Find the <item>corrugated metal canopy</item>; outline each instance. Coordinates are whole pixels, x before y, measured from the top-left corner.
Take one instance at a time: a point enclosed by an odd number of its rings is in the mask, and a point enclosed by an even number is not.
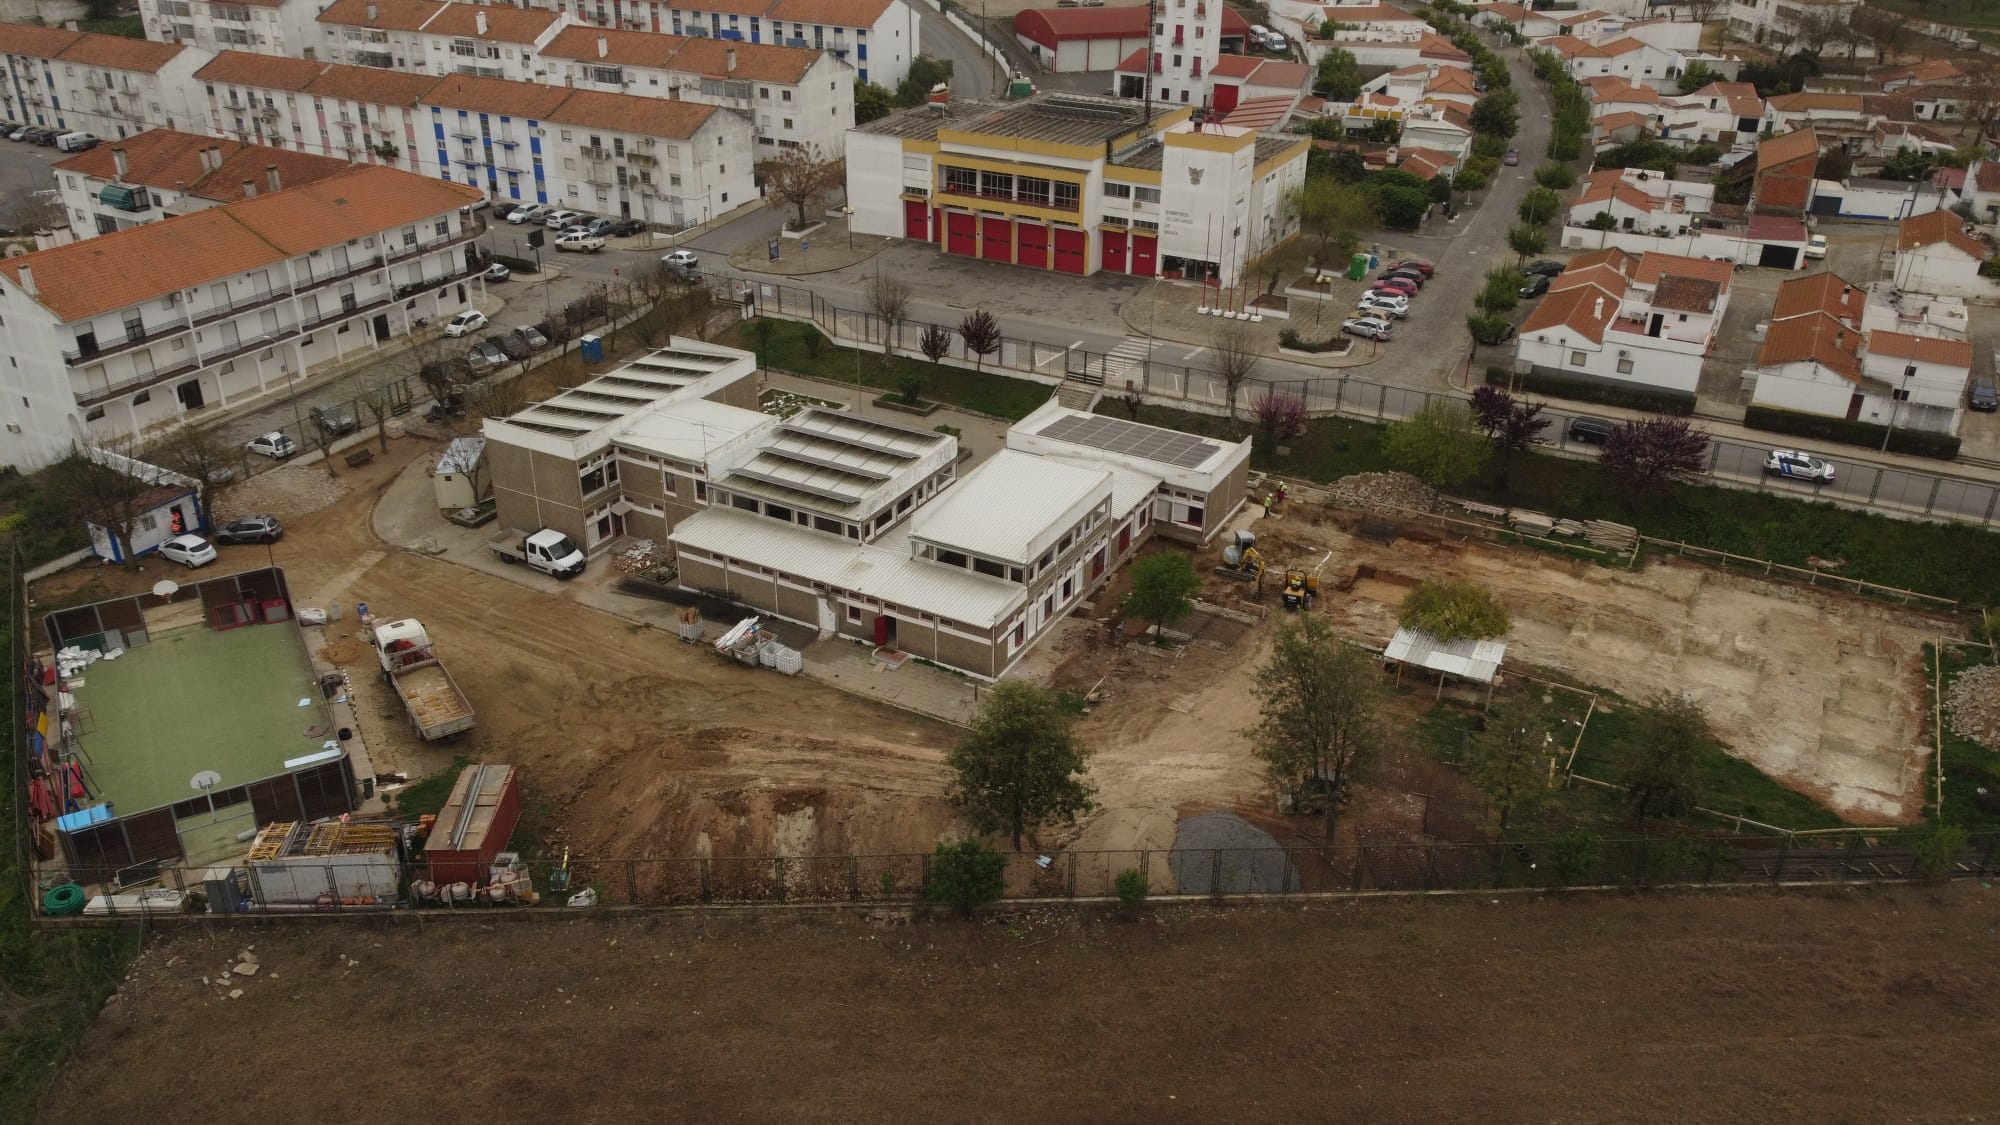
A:
[[[1414,663],[1426,668],[1485,683],[1492,683],[1508,647],[1502,642],[1487,640],[1462,640],[1446,643],[1420,631],[1405,628],[1398,630],[1384,651],[1385,659],[1406,663]]]

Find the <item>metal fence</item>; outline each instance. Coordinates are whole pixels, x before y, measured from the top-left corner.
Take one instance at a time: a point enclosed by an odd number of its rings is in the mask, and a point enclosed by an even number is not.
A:
[[[1744,835],[1469,843],[1372,843],[1354,846],[1003,853],[1005,898],[1058,900],[1110,896],[1121,871],[1144,872],[1151,895],[1233,896],[1614,886],[1798,884],[1893,881],[1928,877],[1983,878],[1993,873],[2000,833],[1972,837],[1956,853],[1927,868],[1918,842],[1853,833],[1840,838],[1780,838]],[[240,912],[263,914],[364,912],[395,908],[460,909],[499,905],[559,906],[586,889],[601,906],[650,908],[703,903],[853,902],[909,905],[924,901],[936,857],[922,854],[581,860],[519,863],[501,895],[463,883],[459,893],[421,887],[429,872],[420,861],[399,870],[396,897],[356,895],[353,866],[314,868],[305,861],[291,860],[285,885],[302,885],[323,876],[328,890],[314,900],[276,905],[239,900]],[[205,898],[208,884],[177,867],[123,893],[161,888]],[[108,870],[70,872],[83,883],[113,878]],[[247,898],[250,878],[236,867],[238,894]]]
[[[2000,483],[1852,461],[1841,456],[1836,480],[1815,485],[1768,476],[1763,464],[1773,445],[1712,437],[1706,473],[1719,481],[1804,499],[1826,500],[1946,521],[1992,526],[2000,512]],[[954,332],[953,350],[942,362],[1041,381],[1054,386],[1072,378],[1099,387],[1112,397],[1129,392],[1178,408],[1213,414],[1228,412],[1227,384],[1212,370],[1163,362],[1144,354],[1107,353],[1016,337],[1003,337],[995,355],[970,356]],[[1235,404],[1246,413],[1263,394],[1297,395],[1313,417],[1342,417],[1378,423],[1408,419],[1434,399],[1462,404],[1466,396],[1391,385],[1342,374],[1289,378],[1265,378],[1254,372],[1240,385]],[[722,297],[739,303],[749,291],[759,314],[815,323],[842,343],[881,348],[889,331],[883,319],[872,312],[840,308],[809,289],[751,278],[715,277],[709,282]],[[1601,447],[1569,437],[1570,420],[1591,415],[1571,409],[1551,409],[1543,447],[1595,458]],[[918,318],[896,322],[890,349],[910,358],[922,358],[917,340],[928,323]],[[1773,442],[1793,445],[1793,439],[1774,437]]]

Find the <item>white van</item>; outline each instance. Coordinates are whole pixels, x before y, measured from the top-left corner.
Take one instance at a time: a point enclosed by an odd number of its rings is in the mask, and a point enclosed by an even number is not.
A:
[[[86,132],[72,132],[63,134],[56,139],[55,146],[59,151],[70,152],[84,151],[93,147],[100,143],[100,139]]]

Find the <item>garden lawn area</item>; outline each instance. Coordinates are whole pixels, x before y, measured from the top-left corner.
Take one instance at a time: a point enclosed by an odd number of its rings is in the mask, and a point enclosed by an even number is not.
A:
[[[1976,800],[1978,788],[2000,793],[2000,752],[1954,732],[1947,717],[1938,733],[1943,760],[1943,807],[1940,819],[1945,823],[1960,825],[1976,832],[2000,829],[2000,814],[1982,810]],[[1948,692],[1958,673],[1991,659],[1987,650],[1977,645],[1949,645],[1943,649],[1941,667],[1937,647],[1926,645],[1925,666],[1940,693]],[[1927,790],[1935,784],[1934,775],[1926,783]]]
[[[1800,567],[1811,557],[1846,560],[1838,575],[1953,599],[1974,606],[2000,605],[2000,535],[1974,526],[1892,518],[1816,502],[1711,485],[1676,485],[1655,498],[1631,502],[1594,462],[1532,453],[1514,455],[1503,468],[1497,457],[1478,478],[1447,490],[1452,495],[1535,510],[1560,518],[1612,520],[1636,526],[1643,534]],[[1382,448],[1384,427],[1351,419],[1312,419],[1305,434],[1285,442],[1289,455],[1277,458],[1267,437],[1256,433],[1252,465],[1258,469],[1326,483],[1351,473],[1394,470]],[[1236,441],[1255,432],[1252,423],[1146,405],[1137,416],[1143,422]],[[1101,414],[1126,417],[1125,404],[1108,398],[1097,407]]]
[[[813,324],[771,318],[758,318],[772,326],[761,350],[753,327],[759,320],[738,323],[715,341],[759,353],[761,366],[851,385],[858,379],[866,386],[890,395],[900,395],[904,379],[917,379],[921,399],[1012,420],[1023,418],[1046,402],[1055,392],[1051,385],[995,373],[961,369],[898,356],[885,365],[880,350],[867,350],[857,351],[832,344]],[[816,355],[809,354],[804,338],[809,333],[822,340]]]
[[[2000,7],[1989,0],[1947,0],[1934,6],[1929,0],[1872,0],[1873,5],[1927,22],[1931,21],[1974,28],[2000,28]]]

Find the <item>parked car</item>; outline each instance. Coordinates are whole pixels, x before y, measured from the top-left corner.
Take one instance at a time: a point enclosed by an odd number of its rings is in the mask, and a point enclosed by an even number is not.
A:
[[[612,220],[605,218],[595,218],[585,220],[574,225],[568,229],[574,231],[581,231],[597,237],[609,237],[616,225]]]
[[[1995,377],[1981,374],[1972,376],[1968,392],[1968,407],[1974,411],[1993,412],[2000,409],[2000,389],[1996,389]]]
[[[1519,150],[1510,148],[1506,153],[1502,163],[1507,166],[1517,166],[1520,162]]]
[[[445,326],[444,333],[447,337],[458,338],[487,326],[488,320],[484,313],[477,310],[467,309],[454,316]]]
[[[18,140],[18,135],[28,127],[24,124],[17,122],[0,122],[0,136],[4,136],[9,140]]]
[[[468,361],[476,367],[490,368],[500,366],[508,361],[508,355],[492,338],[476,342],[467,356]]]
[[[547,228],[555,230],[559,232],[566,229],[581,219],[585,217],[582,213],[569,210],[556,210],[546,214],[542,221]]]
[[[511,277],[511,269],[503,263],[494,262],[483,273],[483,278],[490,282],[508,281]]]
[[[1535,261],[1523,267],[1522,272],[1524,276],[1537,275],[1552,277],[1561,273],[1565,267],[1564,263],[1545,259]]]
[[[277,517],[269,515],[256,515],[234,520],[214,530],[214,542],[218,544],[273,543],[283,535],[283,524]]]
[[[609,235],[613,237],[625,237],[638,235],[644,233],[647,225],[644,220],[636,219],[622,219],[613,223]]]
[[[1367,316],[1344,320],[1341,327],[1344,333],[1382,341],[1389,341],[1393,334],[1393,328],[1389,320],[1376,316]]]
[[[86,151],[101,143],[100,138],[86,132],[67,132],[58,135],[53,146],[64,152],[79,152]]]
[[[358,421],[353,410],[346,406],[316,406],[310,409],[309,415],[314,424],[327,436],[340,436],[354,432],[358,427]]]
[[[191,569],[214,562],[218,556],[215,547],[200,535],[184,534],[168,540],[157,547],[157,553],[165,560],[182,564]]]
[[[1614,429],[1614,423],[1603,419],[1591,417],[1573,417],[1567,427],[1567,433],[1570,440],[1586,444],[1605,444]]]
[[[1369,284],[1372,291],[1386,291],[1410,295],[1414,295],[1418,289],[1417,283],[1407,278],[1399,277],[1379,277]]]
[[[550,212],[546,204],[526,204],[516,209],[507,216],[506,221],[512,224],[519,224],[533,222],[539,222]]]
[[[56,129],[41,129],[31,138],[35,144],[42,147],[53,147],[59,138],[64,135],[64,131]]]
[[[1816,483],[1831,482],[1835,476],[1835,469],[1833,465],[1803,452],[1788,450],[1772,450],[1765,460],[1765,471],[1770,475],[1806,480]]]
[[[691,282],[698,281],[701,275],[698,256],[691,251],[685,250],[675,250],[661,258],[662,266],[669,276],[682,281]]]
[[[1380,276],[1386,278],[1401,278],[1411,281],[1421,290],[1427,280],[1426,276],[1416,270],[1393,269],[1384,271]]]
[[[1528,278],[1527,283],[1522,286],[1519,291],[1519,297],[1526,299],[1531,299],[1541,296],[1549,290],[1551,283],[1551,277],[1537,274]]]
[[[298,446],[292,438],[280,431],[273,431],[252,439],[245,446],[250,452],[281,460],[291,457],[297,452]]]
[[[515,333],[521,337],[533,350],[541,350],[547,348],[550,344],[549,338],[535,326],[520,326],[515,329]]]
[[[509,331],[487,339],[494,344],[510,359],[519,360],[527,357],[535,350],[518,331]]]
[[[1828,246],[1825,236],[1815,234],[1811,236],[1803,253],[1805,258],[1817,260],[1826,258]]]
[[[602,250],[606,246],[605,238],[581,230],[574,230],[561,234],[555,241],[556,250],[594,253]]]
[[[1384,314],[1395,319],[1403,319],[1407,317],[1409,308],[1408,298],[1382,291],[1364,293],[1357,305],[1357,313],[1363,316]]]
[[[1410,258],[1400,260],[1390,263],[1386,268],[1391,271],[1413,270],[1428,278],[1435,275],[1435,264],[1421,259]]]

